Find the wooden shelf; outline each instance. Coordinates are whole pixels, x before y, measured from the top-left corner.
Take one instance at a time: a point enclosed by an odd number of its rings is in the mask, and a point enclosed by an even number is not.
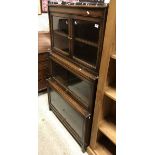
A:
[[[101,60],[99,72],[99,80],[98,80],[95,105],[93,119],[92,129],[91,133],[90,146],[91,147],[93,152],[97,155],[112,155],[116,154],[116,0],[111,0],[109,4],[108,12],[107,17],[104,35],[103,49],[102,50]],[[92,155],[94,154],[89,154]]]
[[[107,122],[105,119],[103,122],[102,120],[99,126],[99,130],[105,135],[115,144],[116,144],[116,125],[115,124],[111,122]]]
[[[79,38],[75,38],[75,40],[80,42],[91,46],[98,47],[98,44],[93,42],[89,41]]]
[[[110,87],[110,86],[105,89],[105,94],[112,99],[116,101],[116,88]]]
[[[54,33],[61,36],[65,37],[69,37],[68,36],[66,33],[56,30],[54,30]]]
[[[112,155],[112,153],[105,147],[101,144],[97,142],[96,144],[96,148],[94,150],[95,154],[98,155]]]
[[[116,54],[112,54],[111,57],[112,58],[116,60]]]

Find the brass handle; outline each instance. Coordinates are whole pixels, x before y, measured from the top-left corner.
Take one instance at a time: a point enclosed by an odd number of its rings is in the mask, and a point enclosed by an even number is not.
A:
[[[89,11],[86,12],[89,16],[90,12]]]

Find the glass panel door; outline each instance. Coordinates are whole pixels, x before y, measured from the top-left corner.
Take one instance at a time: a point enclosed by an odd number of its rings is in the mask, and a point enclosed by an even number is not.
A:
[[[81,139],[82,137],[83,127],[84,123],[84,119],[69,105],[56,91],[52,90],[50,93],[51,99],[51,103],[57,110],[65,120],[73,129],[78,134]]]
[[[94,68],[96,65],[97,58],[98,48],[96,47],[94,47],[90,45],[88,45],[79,41],[76,41],[75,39],[74,44],[74,50],[73,55],[74,57],[79,59],[93,66]]]
[[[64,17],[53,16],[53,45],[55,49],[59,52],[69,54],[69,39],[68,41],[69,32],[68,19]]]
[[[63,36],[57,35],[59,34],[54,33],[54,38],[53,36],[54,40],[54,48],[58,51],[63,53],[64,52],[69,54],[69,42],[67,38]]]
[[[52,64],[52,77],[61,85],[71,91],[72,94],[83,103],[84,106],[88,108],[89,107],[91,107],[93,103],[94,89],[95,84],[92,83],[84,80],[80,78],[74,74],[67,70],[63,67],[53,61]]]
[[[100,24],[97,22],[82,20],[75,19],[77,20],[73,20],[74,34],[75,38],[79,38],[89,41],[96,43],[98,43],[99,38]]]
[[[96,65],[98,56],[98,45],[99,39],[100,25],[98,22],[90,21],[75,19],[73,21],[73,30],[74,42],[73,58],[75,58],[78,62],[78,60],[81,62],[86,62],[86,64],[90,64],[88,65],[96,69]],[[81,60],[83,61],[80,61]]]
[[[69,19],[62,17],[53,16],[53,30],[56,31],[63,33],[67,35],[68,35],[68,31],[69,33],[68,28],[68,20]]]

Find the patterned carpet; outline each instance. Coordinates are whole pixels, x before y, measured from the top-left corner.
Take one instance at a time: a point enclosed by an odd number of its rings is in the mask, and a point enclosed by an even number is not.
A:
[[[78,144],[65,128],[57,118],[48,108],[48,101],[47,94],[43,94],[38,97],[38,108],[39,112],[38,127],[38,155],[89,155],[86,153],[82,153],[80,146]]]

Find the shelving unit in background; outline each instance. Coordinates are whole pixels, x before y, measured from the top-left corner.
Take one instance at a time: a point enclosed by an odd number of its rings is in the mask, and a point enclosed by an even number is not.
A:
[[[112,155],[116,154],[116,0],[111,0],[109,6],[107,20],[105,32],[105,35],[103,47],[103,54],[102,54],[100,70],[99,75],[99,79],[97,89],[95,105],[93,121],[91,136],[90,146],[87,149],[88,154],[91,155]]]

